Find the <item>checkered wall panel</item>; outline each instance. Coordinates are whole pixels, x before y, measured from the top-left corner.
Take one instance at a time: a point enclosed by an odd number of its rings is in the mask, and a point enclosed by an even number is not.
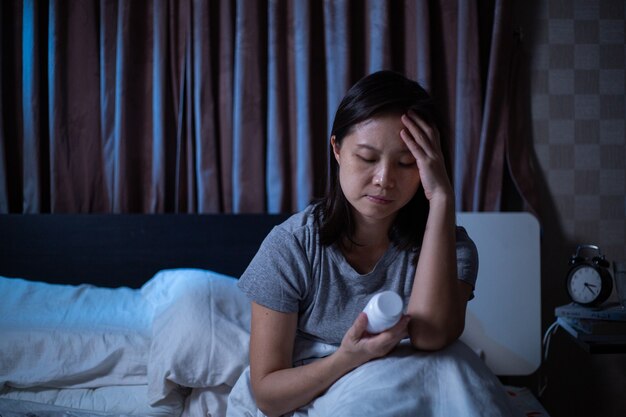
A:
[[[532,112],[535,149],[561,220],[562,231],[571,242],[598,244],[610,260],[626,260],[626,102],[625,98],[626,54],[626,10],[623,0],[564,0],[558,1],[538,2],[538,24],[533,29],[534,44],[532,48]]]

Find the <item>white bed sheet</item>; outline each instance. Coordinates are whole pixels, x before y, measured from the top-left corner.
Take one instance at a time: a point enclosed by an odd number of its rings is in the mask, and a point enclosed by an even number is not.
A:
[[[6,387],[0,391],[0,410],[4,417],[8,411],[27,413],[31,413],[37,410],[39,414],[44,412],[66,413],[89,413],[111,415],[124,415],[166,417],[179,416],[183,410],[185,398],[185,392],[178,390],[169,395],[167,401],[163,401],[154,406],[149,405],[147,384],[136,386],[114,386],[89,389],[82,388],[66,389],[42,388],[14,389]]]

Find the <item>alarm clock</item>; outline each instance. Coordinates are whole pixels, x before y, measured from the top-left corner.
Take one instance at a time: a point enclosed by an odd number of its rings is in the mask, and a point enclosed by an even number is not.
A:
[[[609,271],[610,264],[601,253],[599,247],[594,245],[579,245],[575,253],[570,259],[569,263],[570,267],[567,274],[566,283],[567,291],[572,301],[584,306],[594,307],[599,305],[606,301],[612,292],[613,284],[611,275]],[[595,253],[591,257],[582,256],[583,251]]]

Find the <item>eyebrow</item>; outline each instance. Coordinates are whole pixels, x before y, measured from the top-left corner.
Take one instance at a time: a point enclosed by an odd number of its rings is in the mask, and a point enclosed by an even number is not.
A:
[[[372,146],[367,144],[356,144],[357,149],[358,148],[362,148],[370,150],[376,152],[380,152],[380,150],[375,147]],[[398,152],[396,152],[400,154],[411,153],[409,149],[407,148]]]

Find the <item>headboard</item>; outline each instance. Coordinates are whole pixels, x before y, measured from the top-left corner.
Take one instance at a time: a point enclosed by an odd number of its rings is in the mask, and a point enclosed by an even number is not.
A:
[[[499,376],[528,375],[537,370],[541,363],[541,278],[540,255],[540,230],[538,221],[529,213],[493,212],[491,213],[457,213],[457,223],[465,227],[477,247],[479,255],[479,269],[475,292],[476,297],[468,303],[465,331],[461,337],[469,346],[484,351],[486,364]]]
[[[161,269],[184,267],[210,269],[235,277],[240,276],[256,252],[260,244],[272,227],[286,219],[288,215],[210,215],[164,214],[154,215],[132,214],[83,214],[59,215],[55,214],[27,215],[0,215],[0,275],[18,277],[55,283],[72,284],[88,283],[108,287],[127,286],[133,288],[139,287]]]
[[[101,286],[138,288],[161,269],[184,267],[209,269],[235,277],[240,276],[256,252],[262,240],[274,225],[283,221],[287,215],[183,215],[179,214],[147,215],[139,214],[93,215],[0,215],[0,275],[57,283],[71,284],[88,283]],[[466,328],[462,338],[470,346],[483,352],[488,366],[498,375],[528,375],[538,368],[541,358],[540,281],[539,227],[535,218],[525,213],[458,213],[457,222],[466,228],[478,247],[480,261],[475,300],[469,301]]]

